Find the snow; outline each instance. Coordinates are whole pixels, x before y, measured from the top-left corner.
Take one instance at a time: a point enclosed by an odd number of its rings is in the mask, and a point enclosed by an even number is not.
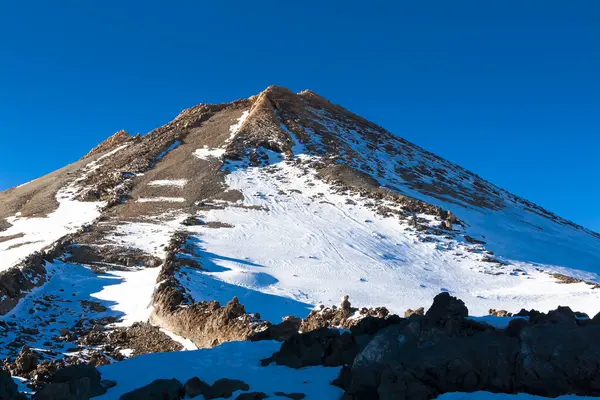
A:
[[[155,163],[163,159],[166,154],[180,146],[182,143],[181,141],[177,140],[174,141],[174,142],[169,145],[166,149],[159,154],[155,160]]]
[[[113,244],[140,250],[163,260],[165,256],[164,246],[166,246],[174,232],[178,229],[178,225],[186,216],[173,216],[166,220],[161,216],[154,221],[142,222],[124,222],[114,227],[113,231],[104,238]]]
[[[247,383],[252,391],[264,392],[273,398],[275,392],[291,393],[296,392],[306,394],[306,399],[339,399],[344,392],[329,383],[339,375],[339,368],[309,367],[298,370],[272,364],[266,367],[260,366],[260,360],[272,356],[280,347],[282,343],[271,341],[261,342],[236,342],[226,343],[212,349],[205,349],[193,351],[149,354],[133,358],[117,363],[99,367],[102,379],[115,380],[118,384],[96,399],[115,399],[128,392],[148,384],[157,379],[168,379],[175,378],[184,383],[192,377],[198,377],[210,384],[221,378],[238,379]],[[242,391],[233,394],[232,398],[236,398]]]
[[[248,110],[243,112],[241,116],[236,123],[231,126],[230,127],[230,136],[229,141],[231,141],[239,131],[241,127],[249,115],[249,111]]]
[[[209,148],[205,146],[205,148],[198,149],[194,152],[194,156],[198,158],[206,160],[210,158],[211,157],[215,158],[219,158],[223,156],[225,152],[225,148]]]
[[[190,340],[182,337],[174,333],[163,328],[159,329],[168,336],[175,341],[179,343],[183,346],[183,350],[181,351],[190,350],[196,350],[199,348]]]
[[[123,320],[116,326],[128,326],[138,321],[147,321],[152,311],[152,297],[160,269],[161,268],[141,268],[135,271],[113,271],[111,279],[119,280],[119,284],[104,286],[101,291],[90,294],[94,298],[107,301],[111,303],[111,309],[121,312]]]
[[[346,145],[338,150],[348,164],[375,177],[381,185],[393,188],[399,192],[451,211],[468,224],[466,233],[472,237],[483,238],[487,242],[486,248],[507,259],[543,264],[546,270],[570,275],[578,278],[600,282],[600,237],[581,227],[577,227],[556,216],[544,215],[542,211],[533,209],[523,200],[461,168],[397,137],[367,128],[360,128],[348,121],[337,120],[322,110],[311,109],[314,117],[330,134],[343,140]],[[420,185],[428,183],[458,191],[456,196],[428,194]],[[490,209],[467,202],[467,198],[479,198],[495,203],[499,209]],[[403,179],[402,172],[415,176],[412,180]],[[440,170],[444,181],[436,177]],[[369,134],[377,140],[366,140]]]
[[[244,111],[240,117],[235,124],[231,125],[229,129],[230,133],[230,137],[226,140],[224,146],[217,148],[209,148],[208,146],[204,146],[204,148],[198,149],[193,153],[195,157],[203,160],[207,160],[211,158],[220,158],[224,155],[226,150],[225,148],[227,144],[231,142],[240,129],[242,125],[249,115],[249,111]]]
[[[179,197],[155,197],[153,198],[140,198],[136,201],[139,203],[149,203],[164,202],[177,203],[181,203],[185,202],[185,198]]]
[[[24,233],[24,236],[0,243],[0,271],[8,269],[33,252],[41,250],[67,234],[75,232],[83,225],[92,221],[100,215],[100,208],[105,204],[101,202],[82,202],[75,200],[62,191],[56,196],[60,206],[46,217],[36,218],[23,218],[16,216],[6,219],[12,226],[0,234],[0,238]]]
[[[27,327],[39,330],[40,334],[32,336],[32,340],[27,343],[33,348],[49,350],[46,341],[54,342],[53,349],[63,354],[73,347],[72,343],[60,341],[55,342],[54,338],[61,335],[61,329],[72,329],[83,318],[90,315],[90,311],[80,302],[85,301],[95,301],[108,309],[106,311],[93,313],[93,317],[113,316],[124,320],[118,326],[125,326],[137,321],[146,321],[151,311],[149,307],[159,268],[130,271],[113,271],[101,274],[93,272],[89,267],[56,260],[54,263],[46,265],[48,273],[48,281],[40,287],[32,290],[27,297],[23,298],[10,313],[0,316],[0,320],[23,328]],[[7,345],[22,334],[16,330],[10,330],[0,336],[0,358],[8,357],[11,350]],[[51,318],[55,318],[51,324],[43,324]],[[34,310],[33,315],[29,310]]]
[[[82,189],[79,184],[101,166],[101,161],[113,155],[129,145],[123,145],[99,157],[85,166],[80,176],[68,185],[57,192],[56,197],[58,208],[44,217],[26,218],[21,217],[19,213],[6,219],[12,226],[8,229],[0,233],[0,238],[23,234],[23,236],[8,240],[0,243],[0,271],[10,268],[32,253],[40,250],[68,234],[76,231],[82,226],[93,221],[100,216],[101,209],[105,206],[106,202],[83,202],[75,199],[77,195]]]
[[[179,179],[177,180],[155,180],[148,183],[149,186],[159,186],[157,187],[172,186],[182,188],[187,184],[187,180],[185,179]]]
[[[381,217],[365,206],[365,200],[358,197],[337,194],[326,183],[288,162],[280,161],[267,168],[230,165],[232,172],[226,176],[228,187],[243,192],[244,202],[222,210],[210,210],[199,216],[207,221],[217,221],[230,224],[233,228],[211,229],[200,226],[189,228],[196,233],[195,243],[198,260],[208,271],[182,269],[181,279],[196,301],[214,299],[224,303],[237,295],[250,313],[259,312],[262,317],[278,323],[282,317],[292,314],[303,317],[318,304],[338,304],[340,297],[347,294],[354,306],[386,306],[392,311],[401,315],[409,308],[428,307],[436,294],[447,291],[465,301],[472,315],[486,316],[490,308],[502,308],[515,313],[523,308],[547,311],[563,304],[592,315],[600,311],[600,292],[585,284],[560,284],[552,277],[536,269],[540,265],[512,260],[510,266],[496,267],[482,261],[481,247],[456,239],[431,237],[432,242],[421,242],[423,235],[412,230],[407,222]],[[357,205],[345,204],[348,199],[353,200]],[[279,155],[275,154],[270,158],[277,161]]]

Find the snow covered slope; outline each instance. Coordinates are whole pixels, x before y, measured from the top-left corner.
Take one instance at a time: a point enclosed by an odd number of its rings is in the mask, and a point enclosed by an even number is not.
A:
[[[283,88],[271,87],[258,95],[226,104],[196,106],[183,111],[175,120],[143,136],[131,136],[121,131],[73,165],[21,187],[0,194],[0,302],[3,356],[12,359],[25,343],[47,353],[48,359],[77,358],[88,361],[104,350],[89,335],[94,326],[108,336],[113,331],[135,336],[140,323],[151,319],[165,334],[188,349],[203,345],[173,320],[187,310],[211,308],[212,300],[224,305],[237,296],[248,320],[277,323],[287,316],[306,317],[315,307],[336,305],[347,294],[354,307],[384,307],[402,316],[406,310],[429,306],[434,295],[445,291],[464,300],[472,315],[487,316],[491,308],[516,312],[523,308],[547,311],[562,305],[593,315],[600,311],[600,236],[501,189],[475,175],[408,142],[309,91],[294,94]],[[137,348],[133,338],[104,353],[107,361],[155,351],[156,345]],[[173,319],[156,317],[160,287],[173,289],[168,300]],[[271,350],[268,343],[247,349],[250,353]],[[119,366],[106,366],[107,374],[119,373]],[[185,244],[173,244],[178,235],[186,238]]]

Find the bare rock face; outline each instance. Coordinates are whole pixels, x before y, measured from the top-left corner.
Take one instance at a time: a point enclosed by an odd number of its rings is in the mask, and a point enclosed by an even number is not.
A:
[[[160,283],[153,296],[154,308],[151,317],[151,322],[166,327],[171,331],[190,340],[197,346],[201,348],[212,347],[224,342],[255,339],[271,325],[266,321],[261,320],[255,315],[246,313],[244,306],[240,303],[238,298],[234,297],[230,302],[223,306],[216,301],[193,302],[186,294],[182,286],[177,280],[176,271],[186,262],[184,258],[180,258],[176,255],[182,250],[187,238],[186,234],[178,233],[172,239],[167,248],[168,253],[158,278]]]
[[[221,306],[217,301],[195,303],[189,306],[179,308],[173,311],[160,306],[162,300],[159,296],[155,302],[155,309],[152,315],[152,321],[161,325],[170,327],[173,332],[189,339],[197,346],[201,348],[213,347],[224,342],[244,340],[250,340],[261,331],[268,327],[268,323],[257,319],[251,315],[246,313],[244,306],[240,304],[237,298],[232,299],[227,305]]]
[[[132,136],[124,130],[120,130],[93,149],[85,156],[90,157],[107,151],[113,149],[118,146],[133,140]]]

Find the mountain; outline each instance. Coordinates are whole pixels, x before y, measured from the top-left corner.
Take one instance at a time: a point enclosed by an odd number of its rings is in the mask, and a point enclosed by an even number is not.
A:
[[[600,311],[600,235],[564,219],[477,176],[393,134],[308,90],[296,94],[274,85],[256,96],[223,104],[203,104],[184,110],[171,122],[142,136],[120,131],[73,164],[21,186],[0,193],[0,355],[11,374],[25,378],[35,387],[50,380],[57,368],[83,362],[102,366],[103,375],[118,377],[126,369],[154,357],[153,372],[191,357],[179,352],[159,362],[160,354],[136,357],[143,354],[183,349],[212,348],[225,342],[246,341],[202,351],[215,370],[202,372],[220,379],[223,370],[259,379],[262,366],[247,368],[222,361],[234,353],[247,363],[271,355],[279,347],[266,339],[286,339],[292,333],[324,325],[351,328],[367,317],[389,320],[391,315],[428,307],[439,292],[461,299],[476,320],[504,328],[512,319],[487,314],[506,315],[524,308],[546,312],[560,305],[593,315]],[[341,390],[327,384],[340,371],[316,366],[298,374],[278,366],[269,370],[289,385],[317,398],[336,398]],[[105,398],[136,388],[139,379],[119,383]]]

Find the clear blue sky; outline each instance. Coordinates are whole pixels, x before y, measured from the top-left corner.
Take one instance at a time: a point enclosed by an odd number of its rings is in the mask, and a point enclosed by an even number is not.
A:
[[[471,170],[494,183],[600,232],[600,1],[397,1],[382,2],[344,1],[263,2],[259,1],[173,1],[168,7],[164,1],[32,1],[0,1],[0,190],[23,183],[78,159],[100,141],[120,129],[142,134],[170,120],[182,109],[201,102],[222,102],[252,95],[275,83],[297,91],[309,88],[429,150]]]

